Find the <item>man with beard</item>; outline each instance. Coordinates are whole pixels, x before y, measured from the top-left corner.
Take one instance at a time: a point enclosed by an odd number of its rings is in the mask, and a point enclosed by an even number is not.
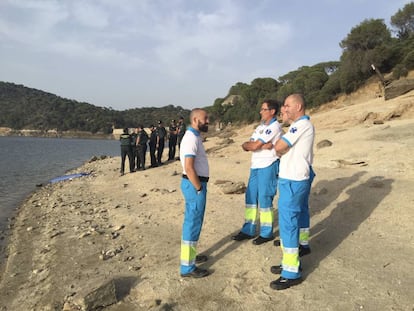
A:
[[[207,184],[209,177],[209,167],[206,153],[202,141],[201,132],[207,132],[209,123],[207,111],[197,108],[192,110],[190,117],[190,122],[191,126],[186,131],[181,143],[180,154],[180,159],[183,170],[183,174],[181,184],[181,188],[185,201],[185,208],[183,225],[182,230],[180,264],[180,273],[182,277],[202,278],[210,274],[208,270],[197,267],[195,263],[202,263],[208,260],[207,255],[196,255],[196,250],[204,218],[206,204]]]

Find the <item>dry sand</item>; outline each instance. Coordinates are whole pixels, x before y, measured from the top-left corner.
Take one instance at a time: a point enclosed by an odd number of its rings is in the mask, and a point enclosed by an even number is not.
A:
[[[344,98],[309,114],[317,130],[314,167],[317,175],[310,195],[311,217],[311,254],[303,258],[304,283],[284,291],[273,291],[268,284],[278,277],[270,273],[269,268],[281,261],[281,250],[270,242],[257,247],[249,241],[240,243],[232,241],[230,236],[239,231],[243,222],[244,194],[224,194],[220,180],[247,183],[251,154],[242,151],[240,144],[250,137],[254,124],[209,138],[205,144],[209,152],[211,179],[209,183],[206,215],[198,250],[209,255],[210,260],[202,266],[214,272],[205,279],[182,279],[179,274],[180,237],[183,214],[183,199],[179,188],[181,169],[178,161],[157,168],[119,176],[119,158],[111,158],[86,164],[76,171],[94,172],[90,176],[43,187],[29,198],[21,208],[10,235],[7,264],[3,267],[0,285],[0,310],[71,310],[67,302],[76,301],[91,289],[113,279],[120,301],[104,310],[391,310],[414,310],[414,177],[414,92],[386,102],[381,98],[375,98],[374,92],[366,92],[364,96]],[[326,139],[333,143],[331,147],[317,148],[316,144]]]

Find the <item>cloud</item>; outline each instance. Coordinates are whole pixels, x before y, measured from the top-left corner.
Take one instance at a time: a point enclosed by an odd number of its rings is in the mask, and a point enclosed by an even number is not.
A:
[[[3,40],[7,40],[34,46],[41,44],[50,39],[51,35],[57,24],[66,19],[68,14],[56,1],[15,1],[5,0],[0,6],[1,12],[0,16],[1,32]]]
[[[283,45],[291,39],[293,32],[289,24],[286,23],[282,24],[261,22],[255,25],[255,37],[258,38],[257,41],[265,42],[264,47],[272,48],[274,49]]]
[[[109,26],[109,16],[110,12],[106,11],[102,8],[89,2],[74,2],[72,9],[72,16],[78,21],[80,25],[88,28],[103,29]]]
[[[291,38],[296,35],[288,15],[275,18],[277,5],[270,1],[257,2],[226,0],[192,1],[180,0],[118,0],[74,0],[68,1],[46,0],[24,1],[0,0],[0,43],[20,49],[26,61],[43,72],[48,66],[35,59],[36,53],[65,69],[65,79],[81,84],[83,77],[98,77],[102,85],[115,85],[126,97],[135,95],[137,84],[144,90],[138,92],[160,97],[153,88],[163,86],[171,92],[177,92],[187,88],[187,94],[195,90],[194,98],[199,94],[215,93],[212,97],[222,97],[221,90],[225,90],[238,81],[249,82],[258,76],[272,76],[281,65],[292,64],[286,45],[292,42]],[[77,93],[80,87],[72,83]],[[110,96],[102,95],[107,100]],[[173,96],[190,96],[181,94]],[[44,84],[52,83],[45,80]]]

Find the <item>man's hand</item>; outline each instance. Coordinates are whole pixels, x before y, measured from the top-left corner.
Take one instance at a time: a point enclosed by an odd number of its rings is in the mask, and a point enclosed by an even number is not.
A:
[[[255,151],[259,150],[263,146],[263,142],[261,140],[257,140],[255,141],[248,141],[243,143],[242,146],[243,150],[246,151]]]
[[[274,145],[270,142],[267,143],[262,145],[261,149],[265,149],[269,150],[273,149]]]

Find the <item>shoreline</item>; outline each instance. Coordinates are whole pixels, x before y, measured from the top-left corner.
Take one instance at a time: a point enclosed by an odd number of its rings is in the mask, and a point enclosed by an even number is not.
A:
[[[412,190],[414,186],[413,171],[414,163],[409,156],[414,150],[414,117],[392,119],[380,125],[359,121],[359,115],[366,111],[383,109],[384,115],[400,103],[374,101],[320,112],[310,116],[317,130],[314,167],[317,175],[311,191],[311,255],[303,257],[304,283],[286,291],[276,292],[269,288],[269,283],[277,277],[269,272],[270,266],[280,263],[281,251],[271,243],[256,246],[248,242],[237,243],[231,240],[231,235],[239,231],[244,219],[244,194],[225,194],[223,185],[247,182],[251,156],[239,147],[251,135],[254,125],[236,129],[230,137],[209,137],[205,143],[211,170],[205,220],[198,247],[199,252],[207,254],[210,260],[202,266],[211,270],[213,274],[202,280],[182,279],[179,274],[179,255],[183,208],[183,200],[180,189],[181,166],[178,160],[156,168],[119,176],[119,156],[85,164],[74,171],[93,170],[93,175],[39,188],[21,207],[10,237],[9,256],[0,280],[0,305],[7,306],[7,310],[60,310],[83,297],[93,289],[113,281],[120,300],[104,310],[215,310],[222,308],[229,310],[271,310],[276,304],[279,310],[347,310],[355,308],[369,310],[392,309],[401,310],[413,308],[414,300],[410,291],[414,285],[414,278],[410,260],[414,247],[405,242],[414,238],[412,224],[414,218]],[[333,142],[332,147],[317,148],[316,143],[326,139]],[[278,238],[277,224],[274,232]],[[277,208],[277,196],[273,204]],[[339,114],[343,120],[335,119]]]
[[[10,128],[0,127],[0,137],[22,137],[45,138],[54,138],[77,139],[103,139],[114,140],[115,138],[113,134],[93,133],[89,132],[75,131],[70,131],[58,132],[54,130],[46,130],[48,131],[40,130],[19,130]]]

